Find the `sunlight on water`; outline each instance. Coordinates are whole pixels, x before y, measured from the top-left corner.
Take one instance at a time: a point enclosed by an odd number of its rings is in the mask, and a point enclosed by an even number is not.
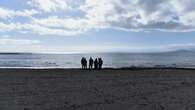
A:
[[[91,56],[94,58],[98,57],[102,57],[104,61],[104,67],[111,67],[115,68],[126,67],[130,67],[134,66],[139,67],[175,67],[190,68],[194,68],[195,66],[195,53],[191,52],[173,52],[171,53],[162,53],[140,54],[120,53],[112,53],[92,54],[0,54],[0,67],[11,67],[36,68],[80,68],[80,61],[81,57],[86,57],[87,59]]]

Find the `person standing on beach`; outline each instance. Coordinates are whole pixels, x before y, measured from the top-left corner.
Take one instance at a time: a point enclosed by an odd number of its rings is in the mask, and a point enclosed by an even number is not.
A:
[[[102,69],[103,62],[102,58],[98,58],[98,68],[99,70]]]
[[[81,60],[81,66],[83,70],[84,68],[84,57],[82,57]]]
[[[93,57],[90,57],[89,62],[89,69],[92,69],[93,68],[93,64],[94,62],[92,58]]]
[[[94,69],[98,69],[98,62],[97,57],[94,62]]]
[[[87,61],[85,57],[84,59],[84,63],[83,61],[84,69],[87,69]]]
[[[87,69],[87,62],[86,58],[82,57],[81,61],[82,69]]]

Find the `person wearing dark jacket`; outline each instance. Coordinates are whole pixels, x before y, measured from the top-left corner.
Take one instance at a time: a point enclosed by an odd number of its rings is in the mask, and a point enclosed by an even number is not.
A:
[[[87,69],[87,61],[85,57],[84,59],[84,64],[83,62],[84,68],[85,69]]]
[[[93,57],[90,57],[89,62],[89,69],[92,69],[93,68],[93,64],[94,62],[92,58]]]
[[[98,69],[102,69],[103,62],[102,58],[98,58]]]
[[[98,69],[98,62],[97,57],[94,62],[94,69]]]
[[[82,57],[81,61],[82,69],[87,69],[87,62],[86,58]]]
[[[83,70],[84,68],[84,57],[82,57],[81,60],[81,66]]]

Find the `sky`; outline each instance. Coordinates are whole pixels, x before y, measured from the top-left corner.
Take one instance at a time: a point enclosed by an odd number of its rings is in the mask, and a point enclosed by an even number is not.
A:
[[[97,52],[156,52],[173,51],[181,49],[195,49],[195,0],[10,0],[0,0],[0,52],[25,52],[48,53],[64,53]]]

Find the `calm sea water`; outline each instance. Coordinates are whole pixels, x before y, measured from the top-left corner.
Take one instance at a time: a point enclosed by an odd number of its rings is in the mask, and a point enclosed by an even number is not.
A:
[[[80,61],[81,57],[84,57],[89,58],[91,55],[93,58],[98,57],[102,57],[104,61],[104,63],[103,67],[111,67],[115,68],[126,67],[130,67],[134,66],[139,67],[172,67],[191,68],[195,68],[195,52],[190,52],[182,51],[180,52],[159,53],[151,53],[143,54],[119,53],[112,53],[92,54],[0,54],[0,68],[29,68],[80,68]]]

